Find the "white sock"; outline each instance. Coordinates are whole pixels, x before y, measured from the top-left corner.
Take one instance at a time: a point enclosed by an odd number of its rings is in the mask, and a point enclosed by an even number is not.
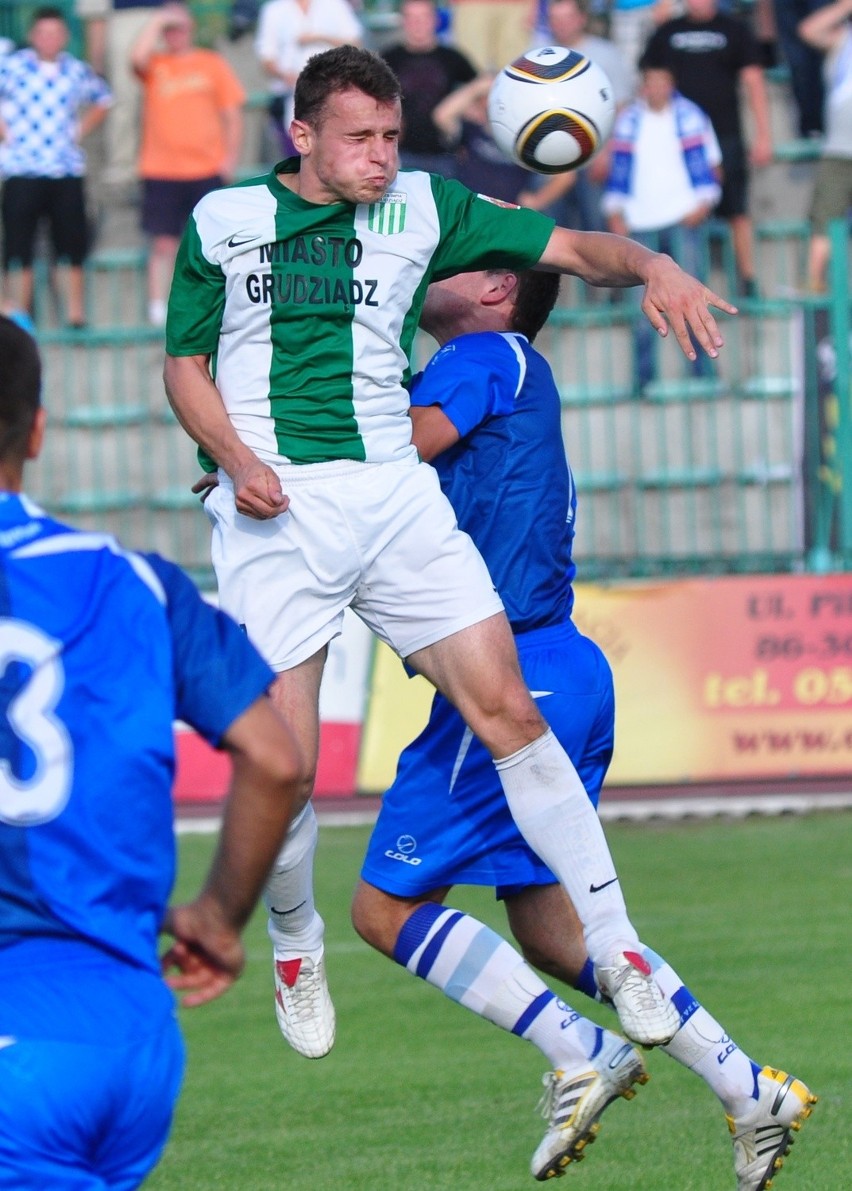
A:
[[[666,997],[674,1003],[681,1016],[681,1027],[671,1042],[661,1048],[674,1059],[700,1076],[717,1095],[728,1114],[735,1118],[746,1114],[752,1108],[757,1097],[756,1077],[759,1069],[753,1062],[732,1040],[723,1028],[694,997],[668,963],[649,948],[642,946],[641,951],[652,967],[654,978]]]
[[[573,765],[550,729],[542,736],[519,751],[495,763],[512,816],[528,844],[554,872],[569,895],[583,925],[587,951],[595,964],[607,964],[615,952],[638,949],[639,941],[627,913],[620,885],[600,822]]]
[[[599,1048],[600,1029],[559,1000],[507,941],[479,921],[459,911],[430,902],[418,907],[403,926],[394,949],[394,960],[441,990],[444,994],[499,1027],[533,1042],[555,1069],[587,1061]]]
[[[264,902],[269,912],[268,932],[278,955],[283,956],[317,952],[322,946],[324,923],[315,908],[313,890],[313,863],[318,837],[318,826],[313,806],[309,803],[291,824],[264,890]]]

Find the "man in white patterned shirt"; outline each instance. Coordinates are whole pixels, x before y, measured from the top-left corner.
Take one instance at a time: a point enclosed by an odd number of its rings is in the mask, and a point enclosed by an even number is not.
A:
[[[46,7],[35,10],[28,33],[29,47],[0,59],[0,172],[4,180],[2,201],[4,297],[8,304],[32,314],[34,246],[39,225],[47,220],[53,257],[67,267],[65,318],[72,327],[85,325],[83,266],[88,247],[84,189],[85,155],[79,143],[104,119],[111,103],[111,93],[105,82],[85,63],[65,52],[70,32],[59,8]]]

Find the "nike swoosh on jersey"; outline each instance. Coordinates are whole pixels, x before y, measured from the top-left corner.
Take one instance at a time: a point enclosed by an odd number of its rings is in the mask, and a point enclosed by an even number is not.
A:
[[[256,237],[250,237],[246,239],[237,240],[232,236],[227,242],[228,247],[234,248],[248,244],[254,241]]]
[[[599,885],[590,884],[589,891],[591,893],[595,893],[600,891],[618,881],[618,877],[615,877]]]

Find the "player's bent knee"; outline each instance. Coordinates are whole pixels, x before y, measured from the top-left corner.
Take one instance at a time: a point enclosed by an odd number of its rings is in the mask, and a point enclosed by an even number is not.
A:
[[[354,893],[351,908],[351,920],[356,933],[367,943],[387,956],[392,957],[399,934],[408,919],[418,906],[420,901],[401,898],[385,893],[367,882],[360,880]]]
[[[507,756],[542,736],[547,730],[548,726],[526,687],[521,684],[517,689],[501,691],[501,697],[473,707],[465,718],[470,727],[495,757]]]
[[[354,893],[350,911],[352,924],[357,934],[369,945],[379,950],[385,950],[382,941],[387,930],[385,915],[387,897],[373,886],[363,881],[359,881]]]

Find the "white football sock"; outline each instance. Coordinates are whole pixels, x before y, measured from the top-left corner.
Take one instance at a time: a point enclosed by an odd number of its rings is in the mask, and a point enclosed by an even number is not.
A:
[[[661,1049],[677,1061],[700,1076],[717,1095],[729,1115],[736,1117],[744,1115],[753,1107],[757,1092],[756,1075],[759,1069],[753,1062],[731,1039],[724,1029],[695,998],[669,964],[649,948],[642,946],[641,951],[652,967],[654,978],[666,997],[674,1003],[681,1016],[681,1027],[672,1040]]]
[[[456,910],[431,903],[417,907],[402,929],[394,949],[394,960],[462,1005],[501,1028],[533,1042],[556,1069],[586,1061],[598,1050],[600,1029],[559,1000],[507,941],[476,919]]]
[[[623,895],[600,821],[572,763],[550,729],[543,736],[506,758],[494,760],[514,822],[529,845],[553,871],[569,895],[583,925],[587,951],[595,964],[610,964],[615,953],[639,948],[638,936],[628,918]]]
[[[315,908],[313,889],[313,863],[318,837],[317,819],[312,805],[309,803],[291,824],[264,890],[264,902],[269,912],[268,931],[279,957],[316,953],[322,946],[324,923]]]

